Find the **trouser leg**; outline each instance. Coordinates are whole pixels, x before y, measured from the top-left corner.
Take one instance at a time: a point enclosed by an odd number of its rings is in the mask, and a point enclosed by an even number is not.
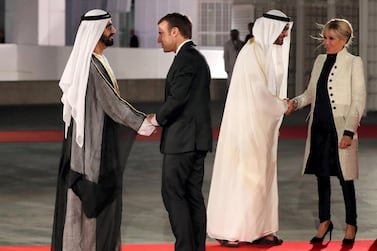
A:
[[[192,153],[174,154],[168,154],[164,155],[162,175],[162,186],[161,190],[164,204],[168,212],[171,226],[174,235],[176,239],[175,248],[176,251],[205,251],[206,223],[206,213],[203,196],[201,190],[203,181],[204,167],[204,161],[205,153],[201,155],[200,152],[190,152]]]
[[[342,188],[345,206],[346,218],[346,223],[352,225],[356,226],[357,224],[356,200],[354,183],[353,180],[347,181],[340,179],[340,184]]]
[[[206,231],[206,221],[207,221],[205,204],[204,197],[202,193],[202,189],[204,173],[204,161],[206,154],[205,152],[197,152],[194,161],[192,171],[188,179],[187,186],[187,201],[188,199],[190,209],[192,224],[194,235],[195,251],[205,251]]]
[[[330,176],[317,176],[318,194],[318,200],[319,216],[320,222],[324,222],[325,221],[330,220],[331,216],[330,212],[331,192]]]

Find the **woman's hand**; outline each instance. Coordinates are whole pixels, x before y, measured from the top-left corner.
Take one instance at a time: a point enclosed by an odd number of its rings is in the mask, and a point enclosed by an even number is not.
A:
[[[349,136],[344,135],[344,137],[343,135],[339,144],[339,148],[342,149],[344,149],[350,146],[351,146],[352,142],[353,141],[351,137]]]

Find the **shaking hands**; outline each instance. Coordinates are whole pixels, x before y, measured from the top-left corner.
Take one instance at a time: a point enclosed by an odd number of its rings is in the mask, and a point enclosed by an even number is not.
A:
[[[145,118],[142,124],[137,133],[140,135],[146,136],[150,136],[152,133],[156,133],[156,128],[157,126],[152,122],[153,120],[154,115],[152,114],[148,114]]]
[[[286,116],[290,115],[293,112],[297,109],[297,100],[293,99],[285,99],[285,100],[287,103],[288,107],[286,112],[285,113]]]

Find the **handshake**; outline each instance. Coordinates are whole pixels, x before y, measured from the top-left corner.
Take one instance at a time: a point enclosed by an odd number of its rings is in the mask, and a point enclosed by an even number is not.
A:
[[[287,115],[289,115],[297,109],[298,103],[296,99],[284,99],[286,102],[288,107],[285,113],[285,115],[289,116]]]
[[[137,132],[140,135],[146,136],[150,136],[152,133],[156,133],[157,132],[157,128],[159,125],[155,118],[155,114],[147,114],[142,124]]]

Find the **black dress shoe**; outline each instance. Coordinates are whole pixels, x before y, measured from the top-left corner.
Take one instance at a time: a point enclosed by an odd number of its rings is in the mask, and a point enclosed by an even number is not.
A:
[[[352,239],[344,238],[342,241],[342,245],[345,246],[352,246],[354,244],[357,231],[357,226],[355,226],[355,235]]]
[[[322,237],[320,237],[314,236],[310,241],[311,244],[322,243],[324,239],[328,232],[329,234],[329,239],[330,241],[332,237],[333,225],[333,224],[330,220],[330,223],[326,231]]]
[[[268,239],[265,237],[263,237],[259,239],[255,240],[249,244],[256,245],[281,245],[283,242],[283,240],[274,235],[273,238],[273,240]]]

